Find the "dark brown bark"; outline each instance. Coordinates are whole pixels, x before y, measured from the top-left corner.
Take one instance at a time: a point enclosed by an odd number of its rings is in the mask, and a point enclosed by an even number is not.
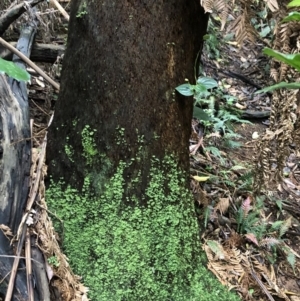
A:
[[[144,144],[149,156],[154,155],[161,159],[167,152],[173,152],[178,158],[180,166],[188,171],[188,142],[190,131],[190,122],[192,114],[192,100],[182,97],[175,92],[175,87],[184,82],[185,78],[193,80],[195,61],[201,46],[201,38],[206,29],[207,17],[196,0],[186,1],[141,1],[135,4],[130,1],[113,3],[107,3],[103,1],[89,1],[86,10],[87,14],[80,16],[80,1],[74,0],[71,14],[73,21],[70,25],[69,31],[68,46],[63,67],[62,86],[51,135],[52,145],[49,150],[48,158],[52,160],[57,159],[52,175],[57,178],[61,177],[70,178],[77,182],[82,176],[85,164],[81,158],[82,148],[80,134],[85,125],[89,124],[93,128],[97,129],[96,142],[98,150],[108,154],[111,161],[118,164],[119,160],[127,160],[136,155],[139,146],[136,142],[137,132],[144,137]],[[130,148],[116,146],[116,127],[125,128],[126,135],[125,139]],[[62,151],[68,137],[75,151],[74,165]],[[143,168],[147,174],[149,160],[145,160]],[[72,125],[76,119],[76,128]],[[154,139],[155,134],[160,139]],[[146,184],[146,179],[141,188]]]
[[[175,93],[175,87],[183,83],[186,77],[193,82],[197,54],[201,51],[201,41],[207,27],[207,18],[197,0],[86,1],[72,0],[68,42],[63,64],[61,88],[53,123],[49,131],[48,158],[50,165],[49,170],[54,183],[63,178],[64,183],[76,189],[75,195],[69,195],[65,190],[58,194],[59,184],[48,200],[57,214],[62,206],[67,214],[61,217],[65,222],[65,246],[70,262],[80,267],[75,271],[91,282],[91,293],[96,301],[101,293],[105,300],[111,300],[116,292],[121,295],[114,300],[154,300],[151,290],[151,282],[166,290],[157,300],[175,300],[172,285],[178,287],[179,295],[184,296],[186,290],[188,297],[184,300],[193,300],[191,285],[196,270],[201,264],[198,255],[200,249],[197,225],[192,201],[187,189],[189,182],[189,159],[188,148],[193,104],[192,100]],[[129,239],[121,243],[121,249],[127,247],[124,258],[117,255],[120,246],[113,237],[119,233],[123,239],[125,229],[115,230],[122,222],[135,229],[141,225],[148,225],[144,239],[149,257],[145,258],[138,250],[142,235],[138,233],[135,244],[131,247]],[[163,191],[158,200],[150,197],[147,191],[153,170],[153,157],[163,180],[158,183]],[[86,156],[82,132],[88,126],[93,139],[91,147],[95,160],[91,163]],[[121,180],[120,199],[114,203],[114,188],[108,189],[112,177],[116,175],[117,168],[127,165],[118,176]],[[164,275],[154,272],[148,279],[149,283],[138,282],[145,271],[154,271],[157,262],[161,262]],[[137,208],[145,220],[134,223],[131,213]],[[145,266],[130,266],[131,258],[141,256]],[[162,251],[160,260],[156,256],[156,247],[169,245],[169,253]],[[112,276],[107,261],[101,259],[112,258],[111,266],[116,266],[116,277]],[[164,163],[167,156],[172,157],[172,166],[176,171],[170,176],[170,165]],[[89,178],[91,186],[80,192],[84,178]],[[86,235],[96,240],[92,245],[79,240]],[[176,264],[171,268],[167,263],[169,258],[175,258]],[[178,184],[170,186],[173,174]],[[172,225],[171,216],[181,216]],[[153,221],[160,212],[165,215],[160,219]],[[168,205],[172,213],[163,210]],[[129,295],[122,295],[128,287]],[[68,248],[68,242],[76,246]],[[99,226],[99,220],[106,221]],[[161,293],[157,288],[155,295]],[[139,291],[136,287],[144,287]],[[95,233],[89,232],[96,228]]]
[[[43,62],[54,63],[57,59],[57,57],[62,55],[64,52],[65,48],[63,45],[59,45],[45,44],[34,43],[33,46],[30,56],[30,60],[37,62]],[[7,60],[11,60],[13,55],[9,50],[4,47],[4,46],[0,45],[0,57]],[[18,43],[14,42],[10,43],[14,46]]]

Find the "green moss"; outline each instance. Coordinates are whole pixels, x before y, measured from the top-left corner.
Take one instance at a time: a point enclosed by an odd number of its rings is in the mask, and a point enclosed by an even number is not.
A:
[[[83,154],[83,155],[85,158],[88,165],[89,165],[93,164],[95,157],[98,153],[96,144],[94,140],[94,136],[96,132],[96,130],[95,129],[91,129],[89,125],[86,125],[83,129],[81,134],[82,138]]]
[[[203,265],[203,254],[200,258],[201,248],[198,233],[198,228],[190,192],[185,187],[185,180],[182,172],[178,169],[175,159],[171,155],[166,157],[161,161],[152,156],[148,186],[143,195],[143,200],[137,198],[134,194],[135,189],[138,189],[142,176],[139,170],[131,181],[125,183],[123,175],[131,164],[120,161],[114,176],[105,182],[93,196],[90,192],[92,175],[86,176],[82,190],[78,191],[70,187],[64,188],[63,180],[58,183],[52,183],[47,191],[47,201],[50,209],[55,211],[64,221],[65,230],[64,243],[64,249],[76,273],[82,275],[85,283],[90,289],[89,297],[94,301],[121,301],[150,300],[157,301],[228,300],[239,300],[236,295],[227,291]]]
[[[65,150],[65,152],[71,162],[74,162],[73,155],[74,157],[74,151],[73,147],[69,144],[69,137],[67,137],[66,140],[67,142],[64,148]]]
[[[79,6],[78,13],[77,11],[76,18],[81,18],[87,14],[88,14],[87,9],[87,5],[86,1],[82,1]]]
[[[126,144],[125,135],[125,128],[117,127],[116,143],[117,145],[121,145]]]

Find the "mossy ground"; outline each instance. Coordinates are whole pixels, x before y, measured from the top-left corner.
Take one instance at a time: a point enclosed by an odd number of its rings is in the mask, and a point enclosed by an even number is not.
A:
[[[162,162],[153,157],[149,177],[148,186],[144,193],[145,202],[140,202],[134,194],[134,187],[138,187],[141,173],[137,173],[137,178],[125,182],[123,175],[130,164],[121,161],[114,175],[104,185],[100,185],[102,191],[92,194],[90,188],[93,181],[90,176],[86,176],[83,188],[80,192],[70,187],[65,188],[64,182],[52,183],[47,192],[47,201],[51,210],[56,212],[59,217],[64,220],[64,250],[70,260],[71,265],[76,273],[82,276],[86,286],[90,288],[89,298],[93,301],[134,301],[139,300],[152,301],[233,300],[238,300],[237,296],[223,287],[205,267],[199,239],[198,228],[190,192],[185,188],[183,174],[178,168],[176,162],[172,156],[166,156]],[[130,192],[125,188],[131,186]]]

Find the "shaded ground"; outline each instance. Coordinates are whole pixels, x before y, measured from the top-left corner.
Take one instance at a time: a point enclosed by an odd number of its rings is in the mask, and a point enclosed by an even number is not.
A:
[[[218,133],[203,136],[203,131],[195,130],[191,139],[191,149],[202,139],[200,146],[191,156],[191,172],[193,176],[209,176],[208,180],[194,178],[191,183],[196,202],[199,207],[199,219],[204,228],[202,235],[203,247],[209,259],[208,267],[218,278],[221,282],[238,291],[244,300],[300,300],[299,261],[300,248],[299,239],[300,234],[299,187],[299,151],[292,142],[283,171],[284,177],[281,181],[274,180],[255,197],[252,191],[253,174],[258,170],[254,162],[257,157],[258,148],[257,144],[268,129],[268,118],[261,118],[261,112],[266,113],[271,111],[272,94],[253,94],[259,89],[272,84],[269,74],[269,59],[261,55],[263,46],[260,42],[243,46],[239,49],[229,42],[225,43],[222,35],[218,35],[220,44],[216,45],[219,55],[212,56],[211,49],[204,49],[204,54],[202,59],[204,74],[217,80],[225,95],[236,96],[232,105],[249,113],[241,116],[253,123],[233,123],[234,132],[242,137],[232,139],[242,145],[229,149],[224,142],[224,137]],[[226,106],[226,97],[221,97],[218,101],[218,106]],[[202,128],[194,120],[193,129]],[[219,150],[219,154],[211,149],[212,145]],[[274,162],[273,171],[278,167]]]

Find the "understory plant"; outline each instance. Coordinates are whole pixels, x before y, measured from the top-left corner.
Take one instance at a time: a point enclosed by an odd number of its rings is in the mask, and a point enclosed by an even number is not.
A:
[[[296,260],[294,252],[291,249],[284,241],[283,237],[291,226],[291,218],[287,218],[286,220],[277,220],[273,222],[268,221],[269,217],[265,217],[263,213],[264,207],[264,198],[256,198],[255,203],[253,202],[251,197],[249,195],[241,204],[236,212],[235,219],[237,223],[237,232],[243,235],[257,247],[265,250],[266,256],[271,263],[275,262],[279,249],[285,256],[287,261],[292,267],[294,269]]]
[[[267,47],[263,49],[263,53],[294,68],[299,72],[300,72],[300,53],[288,54],[283,53]],[[255,93],[259,93],[264,92],[264,93],[283,88],[292,89],[300,89],[300,83],[296,82],[286,83],[288,82],[280,82],[280,83],[267,87]],[[298,12],[291,12],[284,18],[283,18],[281,22],[283,22],[300,21],[300,13]],[[300,6],[300,0],[294,0],[288,4],[288,7],[295,7]]]
[[[193,112],[193,117],[198,119],[210,133],[220,133],[229,147],[237,147],[240,145],[231,139],[241,137],[233,131],[233,123],[251,123],[248,121],[240,118],[239,113],[233,107],[234,97],[225,93],[219,85],[213,78],[205,77],[199,77],[195,85],[190,84],[188,82],[177,87],[176,90],[181,94],[185,96],[193,96],[194,105]],[[221,101],[226,103],[221,105]]]

